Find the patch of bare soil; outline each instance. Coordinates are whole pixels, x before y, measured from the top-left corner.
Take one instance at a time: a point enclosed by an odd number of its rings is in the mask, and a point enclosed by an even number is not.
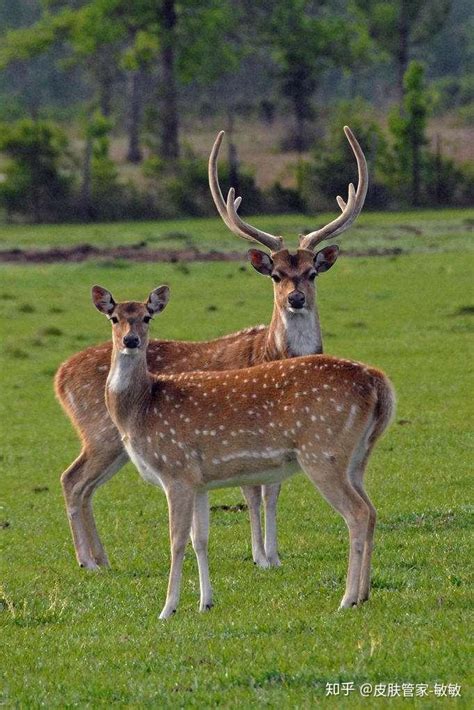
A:
[[[0,262],[7,263],[72,263],[90,260],[125,260],[139,262],[156,262],[177,263],[199,261],[203,262],[230,261],[241,261],[245,258],[241,252],[220,252],[216,251],[202,252],[195,249],[169,250],[152,250],[135,246],[123,246],[101,249],[88,244],[83,244],[68,248],[55,248],[47,250],[28,250],[16,249],[0,251]],[[374,256],[390,256],[402,254],[403,250],[399,248],[374,249],[358,251],[344,251],[345,256],[357,256],[361,257]]]
[[[214,251],[208,252],[200,252],[194,249],[170,250],[154,250],[133,246],[122,246],[102,249],[86,243],[68,248],[54,248],[46,250],[37,250],[31,249],[27,250],[17,249],[0,251],[0,261],[15,263],[46,263],[79,262],[90,260],[127,260],[139,262],[165,262],[172,263],[196,261],[236,261],[242,259],[242,254],[238,252],[223,253]]]

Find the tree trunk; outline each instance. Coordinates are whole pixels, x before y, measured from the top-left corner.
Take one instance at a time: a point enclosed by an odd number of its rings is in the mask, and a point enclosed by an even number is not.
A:
[[[100,63],[98,82],[99,84],[99,104],[101,113],[104,117],[109,118],[112,111],[113,78],[113,72],[110,67],[111,66],[112,58],[106,57]]]
[[[304,151],[305,147],[305,126],[304,109],[299,105],[299,101],[295,97],[294,104],[295,132],[294,146],[300,157]]]
[[[128,98],[129,108],[127,125],[128,131],[128,142],[127,161],[134,163],[140,163],[143,158],[140,146],[140,131],[142,115],[142,73],[139,69],[138,71],[130,72],[128,76]]]
[[[234,187],[237,197],[240,193],[239,164],[237,150],[233,141],[234,123],[234,117],[232,109],[229,107],[227,114],[228,151],[229,169],[229,186]]]
[[[85,148],[83,169],[81,191],[81,207],[80,205],[81,216],[84,221],[89,221],[92,217],[93,210],[92,205],[92,170],[91,168],[93,147],[91,135],[87,135]]]
[[[398,98],[401,105],[404,95],[404,76],[408,66],[409,56],[409,23],[404,3],[402,1],[400,9],[400,14],[398,26],[398,48],[396,56],[397,68],[397,80]]]
[[[179,130],[175,60],[175,52],[174,48],[175,38],[175,28],[177,20],[175,9],[175,0],[163,0],[162,8],[163,32],[163,44],[161,54],[162,82],[162,98],[163,104],[161,126],[161,157],[166,160],[175,161],[179,156]]]
[[[436,138],[435,168],[436,174],[436,204],[440,206],[443,202],[443,191],[442,168],[442,153],[441,136],[438,134]]]
[[[419,206],[420,202],[420,149],[421,147],[416,135],[412,138],[412,202],[413,206]]]

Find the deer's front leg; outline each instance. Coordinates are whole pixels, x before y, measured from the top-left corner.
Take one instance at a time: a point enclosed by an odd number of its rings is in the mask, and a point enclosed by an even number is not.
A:
[[[87,481],[88,465],[89,461],[88,452],[84,449],[79,456],[61,476],[61,483],[62,487],[77,560],[81,567],[92,570],[96,570],[100,567],[91,552],[90,539],[82,508],[82,497],[83,489]]]
[[[263,490],[263,496],[265,516],[265,553],[269,566],[279,567],[281,563],[279,559],[278,552],[277,533],[276,512],[277,502],[281,488],[281,484],[271,484],[262,486]]]
[[[212,598],[212,590],[209,577],[208,556],[209,520],[209,511],[208,494],[205,492],[198,492],[195,497],[193,515],[191,535],[192,544],[196,555],[198,565],[200,585],[200,612],[208,611],[213,605]]]
[[[176,611],[179,599],[182,568],[186,545],[189,538],[191,528],[195,495],[194,489],[186,485],[172,482],[166,489],[169,512],[169,524],[171,555],[171,564],[166,602],[159,619],[167,619]]]
[[[246,486],[241,489],[247,503],[249,512],[251,530],[252,552],[253,559],[255,564],[262,568],[268,568],[269,564],[266,557],[263,538],[260,514],[260,510],[262,495],[262,486]]]

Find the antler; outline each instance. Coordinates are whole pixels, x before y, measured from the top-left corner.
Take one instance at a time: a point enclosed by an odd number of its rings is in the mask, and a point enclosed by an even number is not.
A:
[[[221,217],[229,229],[235,234],[248,240],[258,242],[269,248],[273,252],[280,251],[283,247],[283,239],[260,230],[246,223],[238,216],[237,211],[242,199],[241,197],[235,198],[235,192],[234,188],[230,188],[226,204],[219,184],[217,166],[217,160],[220,147],[224,135],[224,131],[220,131],[217,136],[210,154],[209,161],[209,186],[217,209]]]
[[[319,243],[331,237],[335,237],[350,227],[360,213],[363,207],[368,187],[368,172],[366,160],[363,152],[356,138],[348,126],[344,126],[344,131],[347,138],[355,155],[358,167],[358,186],[356,192],[352,183],[349,183],[347,204],[339,195],[336,199],[339,206],[342,211],[341,215],[320,229],[300,237],[300,248],[311,250]]]

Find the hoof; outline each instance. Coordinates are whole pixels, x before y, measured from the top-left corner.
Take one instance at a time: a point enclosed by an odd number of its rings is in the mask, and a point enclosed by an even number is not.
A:
[[[94,571],[100,571],[100,567],[96,562],[95,560],[91,560],[87,561],[84,561],[79,563],[80,568],[89,570]]]
[[[96,564],[102,568],[110,568],[110,563],[108,559],[109,558],[95,558]]]
[[[201,605],[199,611],[202,613],[204,613],[211,610],[214,605],[213,602],[210,602],[204,605]]]
[[[279,555],[272,555],[267,557],[268,562],[270,567],[279,567],[281,566],[281,562],[278,556]]]
[[[160,620],[165,620],[169,618],[174,614],[176,613],[176,608],[167,610],[166,606],[162,611],[159,617]]]
[[[357,607],[357,601],[356,601],[352,599],[345,599],[344,597],[339,606],[339,610],[349,609],[350,608]]]
[[[254,559],[254,564],[258,567],[262,569],[267,569],[271,566],[269,561],[268,561],[266,557],[261,557],[259,556],[258,558]]]

